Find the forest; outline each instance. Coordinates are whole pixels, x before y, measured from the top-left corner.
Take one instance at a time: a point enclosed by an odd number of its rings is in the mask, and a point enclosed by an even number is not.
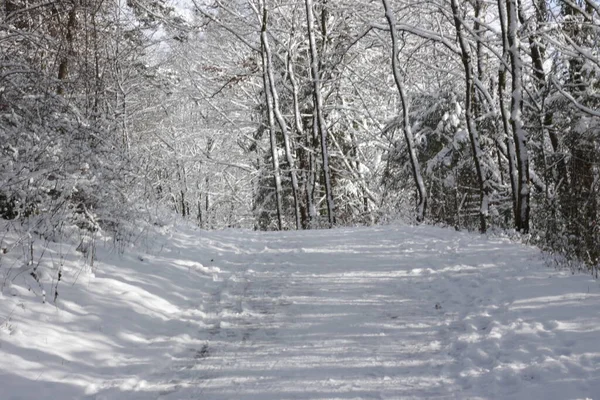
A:
[[[507,231],[598,274],[600,256],[600,4],[595,0],[296,0],[4,0],[0,9],[0,217],[48,239],[75,231],[92,237],[98,230],[127,241],[137,220],[155,221],[163,210],[170,210],[206,229],[247,228],[264,231],[377,225],[399,220],[482,232]]]
[[[600,3],[595,0],[0,0],[0,399],[172,400],[543,399],[597,399],[600,387]]]

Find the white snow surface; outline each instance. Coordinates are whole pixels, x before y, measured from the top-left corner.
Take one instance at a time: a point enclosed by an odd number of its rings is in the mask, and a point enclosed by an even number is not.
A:
[[[12,246],[0,261],[0,400],[40,399],[212,399],[567,399],[600,398],[600,288],[597,280],[546,267],[538,250],[501,239],[431,227],[391,226],[385,227],[270,233],[232,230],[209,232],[179,227],[152,239],[152,246],[132,248],[119,255],[107,244],[99,244],[93,270],[83,265],[77,252],[55,244],[46,246],[45,259],[52,259],[41,282],[48,301],[43,304],[40,287],[17,262],[22,251]],[[61,263],[64,269],[55,304],[52,282]],[[10,244],[11,235],[6,236],[2,245]]]

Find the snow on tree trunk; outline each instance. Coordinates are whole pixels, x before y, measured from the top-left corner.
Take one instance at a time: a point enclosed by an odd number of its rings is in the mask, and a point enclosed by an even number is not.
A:
[[[505,139],[508,155],[507,153],[512,196],[513,212],[515,223],[519,220],[518,209],[518,178],[517,173],[518,167],[516,161],[516,153],[514,141],[510,131],[510,117],[507,111],[504,99],[505,95],[507,70],[506,64],[508,61],[508,46],[506,10],[502,0],[498,0],[498,7],[502,37],[503,50],[501,62],[499,68],[499,72],[498,93],[503,127],[505,134]]]
[[[461,50],[461,58],[465,72],[465,116],[477,175],[480,193],[480,207],[479,211],[480,223],[480,230],[483,234],[487,229],[486,218],[488,214],[489,201],[488,198],[488,188],[486,182],[486,173],[485,166],[482,159],[483,156],[481,148],[479,135],[474,122],[472,114],[473,78],[473,67],[468,43],[464,36],[462,29],[463,22],[459,13],[459,9],[458,0],[451,0],[451,6],[453,13],[454,22]]]
[[[510,119],[516,150],[516,155],[518,167],[517,213],[518,219],[516,222],[517,229],[524,233],[528,233],[529,229],[530,200],[529,173],[529,162],[526,133],[523,127],[522,113],[523,103],[523,70],[518,33],[517,7],[516,0],[507,0],[507,35],[511,64],[512,82],[511,114]]]
[[[300,168],[302,171],[303,190],[306,201],[306,207],[302,214],[304,228],[310,228],[313,218],[314,202],[311,177],[313,173],[312,168],[313,164],[312,159],[314,155],[308,148],[311,141],[311,133],[305,131],[300,110],[298,83],[295,74],[293,61],[291,53],[291,49],[288,49],[287,67],[288,73],[288,77],[290,81],[292,89],[292,95],[294,114],[294,126],[297,138],[300,142],[305,141],[305,148],[301,149],[300,164]]]
[[[273,110],[278,124],[282,133],[286,158],[290,172],[292,184],[292,194],[294,201],[295,221],[296,229],[300,229],[300,216],[298,196],[299,191],[295,163],[292,154],[290,140],[289,130],[287,125],[280,110],[280,106],[279,97],[273,72],[273,65],[271,52],[268,39],[267,27],[268,21],[268,11],[263,0],[260,1],[263,11],[263,28],[261,32],[261,39],[263,51],[266,57],[267,72],[270,90],[273,103]]]
[[[393,11],[390,6],[388,0],[382,0],[383,5],[390,30],[390,34],[392,43],[392,67],[395,83],[401,99],[403,118],[403,130],[409,154],[413,176],[417,190],[418,195],[417,212],[417,221],[422,222],[426,211],[427,199],[427,193],[421,173],[415,147],[414,140],[409,119],[409,106],[399,69],[398,62],[399,49],[398,48],[398,41],[396,31],[396,23]]]
[[[283,212],[282,199],[282,189],[281,178],[277,147],[275,132],[275,119],[274,115],[272,94],[270,89],[268,73],[268,62],[264,42],[261,47],[261,54],[263,73],[263,81],[268,117],[269,129],[270,145],[276,195],[277,211],[277,225],[279,230],[282,230],[283,226],[282,219]],[[266,19],[263,19],[261,31],[261,34],[266,32]]]
[[[313,83],[314,108],[316,115],[316,121],[320,136],[322,159],[322,164],[326,194],[329,227],[333,227],[335,223],[335,207],[333,197],[330,173],[329,164],[329,158],[327,140],[327,128],[323,112],[323,100],[321,92],[321,87],[319,65],[319,59],[314,32],[314,17],[312,0],[305,0],[307,26],[311,57],[311,75]]]

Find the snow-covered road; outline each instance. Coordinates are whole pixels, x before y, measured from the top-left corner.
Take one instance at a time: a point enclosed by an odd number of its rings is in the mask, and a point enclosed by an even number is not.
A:
[[[12,319],[20,334],[1,334],[0,358],[7,353],[19,367],[14,369],[0,363],[0,387],[9,388],[7,399],[27,398],[25,387],[44,388],[42,398],[135,399],[274,399],[393,399],[416,398],[549,399],[600,398],[600,288],[596,280],[546,268],[537,250],[509,242],[436,228],[395,226],[389,227],[274,233],[240,231],[172,233],[161,251],[142,256],[107,257],[82,290],[93,293],[82,300],[73,292],[57,308],[57,319],[73,320],[77,302],[82,310],[95,310],[98,321],[78,324],[76,333],[70,332],[67,323],[42,325],[42,333],[28,334],[28,322],[33,330],[40,311]],[[112,368],[102,368],[97,362],[82,369],[64,367],[61,375],[41,374],[41,379],[31,379],[31,349],[70,361],[67,342],[63,353],[46,349],[34,340],[58,328],[69,331],[64,339],[92,333],[105,345]],[[126,298],[112,308],[96,305],[111,294]],[[11,381],[14,376],[28,377],[28,384]],[[39,308],[31,301],[26,310]],[[16,301],[5,293],[5,300]]]

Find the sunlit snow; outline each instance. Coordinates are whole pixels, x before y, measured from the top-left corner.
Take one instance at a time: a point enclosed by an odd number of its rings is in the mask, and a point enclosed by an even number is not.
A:
[[[546,268],[538,250],[499,239],[429,227],[392,226],[388,227],[272,233],[237,231],[205,232],[189,228],[167,229],[118,255],[110,243],[99,243],[93,270],[64,245],[48,244],[44,256],[56,262],[46,265],[48,271],[43,286],[49,301],[43,304],[39,287],[26,273],[15,277],[22,248],[14,247],[0,260],[0,399],[258,399],[401,399],[405,398],[546,399],[596,398],[600,393],[600,284],[589,277]],[[61,262],[64,266],[56,303],[52,302],[56,269]]]

